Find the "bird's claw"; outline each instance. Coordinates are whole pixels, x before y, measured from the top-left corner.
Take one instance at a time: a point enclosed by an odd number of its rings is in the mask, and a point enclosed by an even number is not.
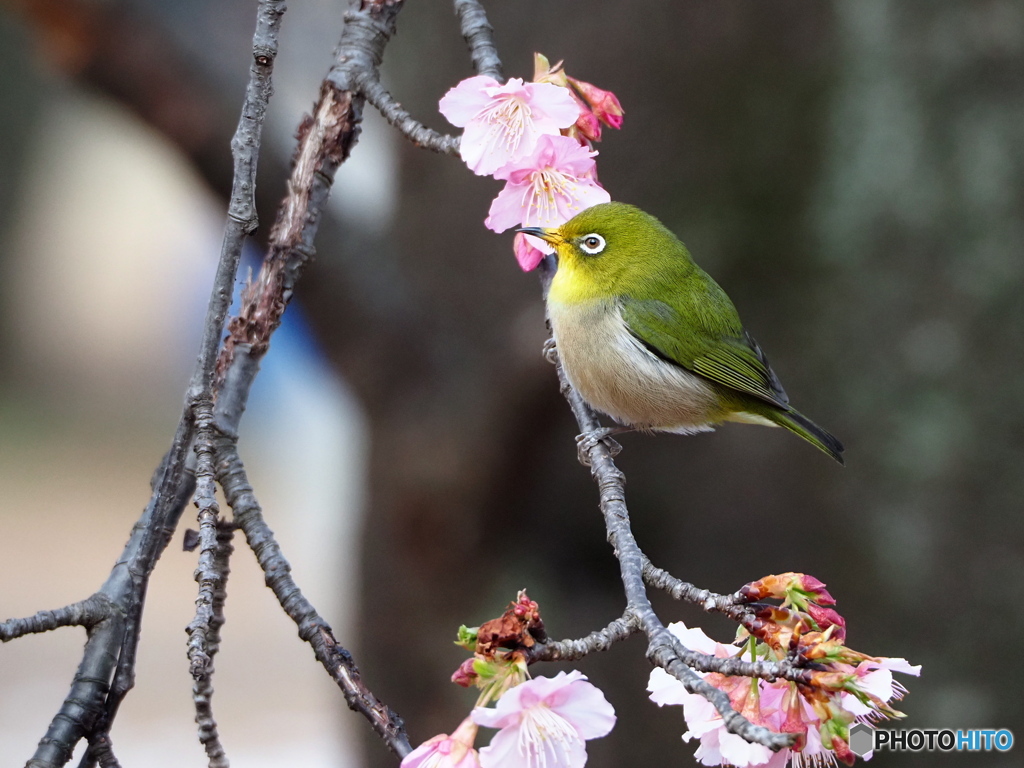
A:
[[[542,355],[546,361],[552,364],[557,364],[558,360],[557,350],[555,342],[553,338],[548,338],[544,343],[542,349]]]
[[[609,436],[616,432],[616,428],[609,428],[605,427],[578,435],[576,439],[579,462],[585,466],[591,466],[589,451],[599,443],[603,443],[613,458],[621,452],[622,446]]]

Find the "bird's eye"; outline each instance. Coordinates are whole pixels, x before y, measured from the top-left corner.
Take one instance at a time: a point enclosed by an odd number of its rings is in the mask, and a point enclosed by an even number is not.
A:
[[[585,236],[579,241],[580,247],[586,254],[595,255],[601,253],[607,244],[605,240],[600,234],[592,233]]]

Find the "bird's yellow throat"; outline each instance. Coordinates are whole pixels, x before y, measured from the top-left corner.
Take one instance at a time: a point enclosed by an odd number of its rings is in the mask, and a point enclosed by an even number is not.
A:
[[[574,305],[592,302],[612,295],[607,275],[602,275],[599,271],[587,269],[578,263],[578,256],[572,252],[571,245],[565,244],[557,246],[558,256],[558,267],[549,289],[548,300],[567,305]]]

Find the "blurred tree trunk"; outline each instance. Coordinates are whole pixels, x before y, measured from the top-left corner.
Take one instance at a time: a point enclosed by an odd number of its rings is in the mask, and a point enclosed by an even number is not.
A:
[[[1024,412],[1020,379],[1024,329],[1022,238],[1024,234],[1024,5],[1006,0],[837,3],[840,78],[832,110],[826,167],[812,213],[823,264],[835,272],[834,291],[818,341],[820,350],[843,350],[834,360],[837,388],[853,428],[851,446],[865,481],[845,489],[843,505],[860,530],[856,534],[877,583],[859,599],[871,600],[872,648],[914,648],[927,671],[905,707],[910,714],[924,713],[932,727],[979,727],[986,722],[1021,722],[1024,706],[1013,692],[1023,680],[1015,667],[999,685],[992,684],[988,660],[966,652],[978,642],[977,627],[996,624],[1011,637],[1024,627],[1024,609],[1007,605],[1000,585],[1019,580],[1024,533],[1019,500],[1024,490]]]

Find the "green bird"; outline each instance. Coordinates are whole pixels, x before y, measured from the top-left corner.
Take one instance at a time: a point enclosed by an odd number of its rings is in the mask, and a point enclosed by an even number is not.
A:
[[[633,430],[658,431],[687,434],[711,430],[715,425],[728,421],[785,427],[843,464],[841,441],[795,410],[760,346],[744,328],[733,304],[721,287],[693,261],[685,245],[657,219],[634,206],[612,202],[587,208],[559,228],[525,228],[518,231],[543,239],[556,249],[558,265],[547,292],[547,309],[556,348],[569,382],[592,407],[612,417],[620,425],[580,436],[584,448],[617,432]]]

